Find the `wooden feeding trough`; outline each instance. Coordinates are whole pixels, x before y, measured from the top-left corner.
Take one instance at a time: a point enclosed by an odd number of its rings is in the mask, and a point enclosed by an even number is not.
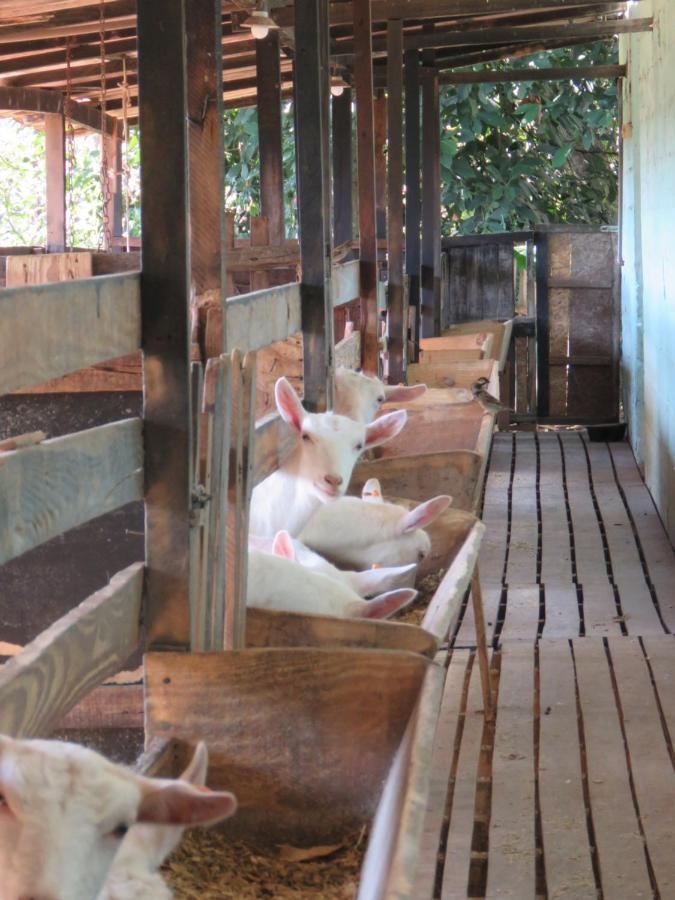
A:
[[[485,332],[473,332],[471,333],[420,339],[420,363],[425,364],[443,364],[447,362],[455,362],[462,359],[482,359],[493,358],[494,334]],[[467,353],[478,354],[473,356],[459,355]]]
[[[486,356],[495,359],[498,364],[498,372],[503,372],[506,367],[515,319],[511,318],[503,322],[487,319],[453,324],[444,330],[442,340],[445,336],[456,338],[467,334],[471,335],[477,332],[492,334],[493,342],[490,352],[486,352]]]
[[[431,389],[470,389],[473,383],[480,378],[487,378],[489,382],[488,389],[493,396],[499,397],[499,376],[498,365],[495,360],[464,360],[442,363],[409,363],[407,371],[408,382],[410,385],[424,383]]]

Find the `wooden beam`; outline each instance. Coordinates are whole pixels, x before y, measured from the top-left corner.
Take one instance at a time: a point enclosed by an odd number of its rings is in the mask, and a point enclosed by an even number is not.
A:
[[[514,68],[491,72],[448,72],[439,76],[439,84],[507,83],[534,81],[577,80],[611,79],[626,76],[626,65],[591,65],[579,67],[558,67],[547,69]]]
[[[352,199],[353,189],[352,166],[352,118],[351,113],[352,91],[346,88],[340,96],[332,98],[333,182],[333,238],[335,246],[353,239],[353,212]]]
[[[548,235],[544,232],[536,231],[535,236],[536,266],[536,379],[537,417],[547,417],[549,413],[550,400],[549,393],[550,367],[549,369],[550,341],[549,308],[548,281],[549,271]]]
[[[421,209],[420,166],[420,82],[419,78],[420,62],[418,51],[407,51],[404,55],[405,79],[405,105],[406,109],[405,130],[405,224],[406,228],[405,243],[405,268],[408,281],[408,294],[409,306],[412,311],[412,362],[417,362],[419,353],[420,313],[420,234]]]
[[[297,443],[296,436],[278,414],[274,413],[267,416],[258,422],[255,430],[253,483],[257,484],[278,468],[293,450]]]
[[[252,350],[262,349],[272,343],[283,340],[301,330],[301,286],[296,282],[230,298],[226,302],[225,308],[226,320],[226,340],[225,352],[230,352],[237,347],[242,353]]]
[[[388,59],[387,73],[388,87],[388,184],[387,225],[388,249],[388,320],[389,382],[395,384],[404,378],[406,356],[406,323],[404,323],[403,292],[404,237],[403,228],[403,51],[401,20],[390,20],[387,27]]]
[[[255,40],[257,70],[259,147],[260,155],[260,184],[261,214],[268,218],[270,245],[281,245],[285,238],[285,216],[281,116],[281,81],[279,32],[272,30],[264,40]]]
[[[60,252],[65,250],[66,242],[66,191],[65,168],[65,121],[62,113],[48,113],[44,115],[45,137],[46,193],[47,251]]]
[[[387,108],[388,104],[387,97],[383,88],[375,91],[373,107],[374,121],[375,165],[376,228],[378,240],[386,240],[387,236],[387,158],[385,149],[387,141]]]
[[[69,119],[87,128],[97,131],[101,129],[101,112],[84,104],[71,103],[67,110],[67,103],[62,93],[28,87],[0,86],[0,110],[23,112],[36,112],[60,114],[65,112]],[[116,120],[107,114],[104,122],[105,130],[111,135],[116,133],[117,125]]]
[[[68,530],[128,503],[142,498],[142,473],[143,461],[141,423],[140,419],[127,419],[0,454],[0,565]]]
[[[197,298],[209,291],[220,300],[224,283],[224,212],[223,205],[224,177],[223,120],[222,92],[217,89],[222,82],[222,8],[219,0],[185,0],[185,15],[188,25],[186,49],[188,141],[190,163],[189,176],[190,279],[192,289]]]
[[[0,294],[0,394],[36,385],[93,364],[134,352],[140,348],[140,291],[138,274],[123,274],[3,290]]]
[[[422,209],[421,290],[421,337],[432,337],[440,333],[440,121],[438,76],[430,71],[422,79]]]
[[[138,23],[141,147],[142,247],[143,270],[142,278],[144,377],[144,416],[147,586],[146,621],[151,645],[186,646],[189,640],[189,537],[191,513],[191,466],[192,450],[190,384],[189,303],[190,297],[187,104],[184,0],[147,0],[138,7]]]
[[[360,266],[358,260],[353,260],[344,264],[333,266],[332,273],[333,300],[334,306],[339,306],[359,298],[360,278]]]
[[[377,309],[377,242],[376,219],[375,162],[373,80],[371,43],[372,31],[370,0],[352,0],[355,54],[354,61],[354,80],[356,96],[357,128],[357,184],[360,246],[361,316],[363,366],[369,373],[377,374],[379,370],[379,323]]]
[[[331,256],[330,197],[328,131],[329,62],[328,57],[328,29],[325,0],[297,0],[295,7],[297,17],[295,32],[296,49],[295,112],[297,162],[299,237],[302,274],[301,287],[303,350],[304,401],[307,409],[314,411],[324,410],[332,406],[333,377],[333,320],[330,278]]]
[[[120,669],[139,644],[141,594],[143,586],[143,564],[137,563],[114,575],[107,586],[96,592],[52,625],[3,666],[0,672],[0,732],[19,738],[46,736],[53,725],[93,688]]]

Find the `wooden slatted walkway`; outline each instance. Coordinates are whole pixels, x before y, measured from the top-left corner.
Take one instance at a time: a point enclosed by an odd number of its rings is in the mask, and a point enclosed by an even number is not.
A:
[[[432,760],[433,788],[426,813],[424,841],[412,896],[417,900],[458,900],[470,897],[564,900],[675,898],[675,635],[675,557],[627,444],[590,444],[581,431],[559,434],[497,434],[485,492],[484,519],[488,529],[480,562],[497,710],[493,722],[484,722],[471,605],[467,607],[449,650],[446,686]]]

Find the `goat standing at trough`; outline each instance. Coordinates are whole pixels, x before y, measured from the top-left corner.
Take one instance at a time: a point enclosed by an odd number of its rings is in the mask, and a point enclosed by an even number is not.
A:
[[[275,536],[272,554],[253,549],[249,550],[247,589],[247,606],[306,614],[333,616],[339,618],[386,618],[412,602],[417,595],[417,590],[404,588],[382,594],[369,601],[364,600],[344,582],[304,567],[295,561],[295,551],[289,533],[282,531]]]
[[[275,384],[275,396],[279,413],[295,432],[299,439],[297,446],[282,466],[253,489],[250,510],[250,534],[262,537],[273,537],[279,530],[286,530],[293,536],[297,536],[314,511],[320,506],[345,494],[356,461],[364,451],[384,443],[398,434],[405,424],[408,414],[404,411],[392,412],[367,425],[333,413],[310,414],[305,411],[291,384],[283,376]]]
[[[337,565],[352,568],[363,568],[374,565],[397,566],[421,562],[431,550],[430,538],[423,529],[434,521],[449,505],[452,497],[440,495],[410,510],[395,504],[352,497],[345,497],[316,511],[300,534],[300,540],[313,550]]]
[[[372,423],[384,402],[410,402],[426,392],[426,384],[407,387],[403,385],[388,386],[378,378],[340,366],[336,371],[335,384],[335,413],[346,416],[360,422]]]
[[[172,900],[173,895],[159,871],[160,867],[181,841],[185,828],[180,825],[147,825],[135,824],[128,832],[113,863],[104,886],[96,900]],[[208,764],[208,755],[205,743],[200,742],[195,749],[192,760],[180,777],[180,781],[201,786],[205,786]]]
[[[231,793],[210,791],[175,780],[143,777],[111,762],[92,750],[66,742],[42,740],[17,740],[0,735],[0,897],[4,900],[91,900],[98,896],[128,830],[138,822],[152,826],[185,826],[213,824],[233,814],[236,808],[236,799]]]

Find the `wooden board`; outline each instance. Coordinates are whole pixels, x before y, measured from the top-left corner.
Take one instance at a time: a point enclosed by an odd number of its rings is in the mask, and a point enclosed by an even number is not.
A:
[[[538,770],[543,846],[548,894],[552,897],[580,900],[595,900],[597,895],[588,838],[578,732],[574,666],[569,646],[564,641],[552,642],[544,640],[539,644],[540,706],[539,765]]]
[[[10,288],[88,278],[92,276],[92,254],[87,252],[70,252],[27,255],[7,256],[5,287]]]
[[[545,586],[545,620],[542,634],[544,638],[573,638],[579,636],[581,623],[579,611],[577,588],[575,584],[547,584]]]
[[[498,362],[498,367],[500,372],[504,370],[506,364],[514,321],[512,317],[503,322],[487,319],[466,322],[454,323],[444,330],[443,334],[454,335],[472,333],[480,331],[494,334],[494,341],[490,355]]]
[[[459,362],[474,361],[480,361],[485,359],[486,355],[483,349],[474,347],[467,348],[459,348],[443,350],[429,351],[420,351],[420,365],[424,368],[427,366],[441,367]]]
[[[332,295],[332,300],[333,306],[339,306],[348,303],[353,300],[359,298],[360,294],[359,267],[359,260],[353,260],[340,265],[333,265],[331,273]]]
[[[256,350],[278,341],[284,340],[301,330],[300,299],[300,284],[294,283],[275,287],[267,288],[247,294],[229,298],[225,305],[227,352],[237,349],[244,353],[250,350]]]
[[[326,647],[360,647],[364,648],[402,650],[419,653],[426,656],[433,656],[438,645],[435,638],[419,627],[402,623],[360,619],[339,619],[327,616],[309,615],[253,608],[247,609],[246,624],[246,646],[251,647],[284,647],[303,646]]]
[[[125,392],[142,392],[142,360],[140,350],[138,352],[109,360],[104,362],[43,383],[39,385],[15,391],[16,395],[67,393]]]
[[[581,439],[577,433],[569,433],[561,436],[565,462],[567,488],[574,535],[577,579],[582,585],[603,584],[608,581],[608,573],[600,528],[591,493],[587,462]]]
[[[429,361],[433,361],[435,354],[458,349],[479,349],[483,351],[486,358],[490,358],[494,344],[494,336],[492,332],[482,331],[478,328],[471,331],[454,334],[447,334],[437,337],[424,338],[420,340],[421,361],[424,362],[428,353]]]
[[[484,608],[484,614],[486,629],[486,639],[488,646],[492,644],[502,592],[501,586],[490,585],[482,587],[482,592]],[[473,604],[469,599],[459,628],[453,642],[453,647],[475,647],[477,643]],[[483,569],[481,565],[480,572],[482,581],[483,577]]]
[[[444,327],[452,323],[491,318],[508,318],[514,315],[513,260],[513,245],[495,242],[469,247],[446,244],[450,264],[449,271],[450,313]]]
[[[43,632],[0,670],[0,732],[16,737],[28,737],[47,734],[54,723],[60,719],[89,691],[120,668],[136,648],[139,638],[141,593],[143,584],[143,564],[137,563],[116,574],[107,586],[94,594]]]
[[[534,711],[533,705],[534,665],[533,648],[529,642],[511,642],[503,646],[492,774],[492,801],[489,835],[490,854],[487,881],[486,898],[511,897],[515,900],[533,896],[535,880],[535,833],[534,824],[535,784],[533,733]]]
[[[540,434],[538,438],[538,444],[540,468],[540,495],[542,533],[541,542],[542,555],[541,564],[541,581],[547,585],[568,584],[573,578],[571,555],[570,532],[567,516],[565,492],[562,474],[562,450],[556,435]]]
[[[361,332],[356,330],[346,336],[336,344],[334,354],[335,367],[342,366],[349,368],[356,369],[360,367],[361,361]]]
[[[227,828],[230,833],[296,844],[303,841],[327,842],[373,817],[382,785],[404,733],[430,662],[420,655],[402,652],[338,649],[289,648],[200,654],[146,653],[146,737],[173,736],[191,741],[206,739],[210,752],[209,784],[236,789],[240,809]]]
[[[632,801],[622,733],[603,642],[583,638],[574,641],[574,653],[584,731],[588,786],[603,893],[606,897],[651,897],[652,893],[639,827]]]
[[[429,900],[433,897],[437,870],[439,845],[444,820],[457,731],[463,711],[463,698],[469,650],[454,650],[447,671],[433,746],[432,758],[430,763],[431,779],[428,804],[426,810],[416,877],[412,895],[418,900]],[[473,674],[480,698],[480,683],[476,664]]]
[[[254,484],[258,483],[278,468],[296,446],[296,436],[278,414],[274,413],[265,417],[256,424],[254,446]]]
[[[61,719],[54,726],[56,730],[76,730],[113,728],[118,729],[142,729],[144,724],[143,705],[143,686],[139,683],[122,685],[110,684],[94,688]]]
[[[486,377],[491,380],[487,388],[494,396],[499,397],[499,383],[497,367],[494,360],[478,360],[474,361],[461,361],[440,365],[434,363],[422,365],[418,363],[409,365],[407,372],[408,384],[426,383],[430,387],[454,387],[470,389],[473,383],[479,378]]]
[[[0,296],[0,353],[3,363],[0,379],[0,394],[38,384],[90,365],[134,352],[140,348],[140,281],[138,273],[79,280],[74,282],[5,290]]]
[[[474,510],[477,496],[480,490],[479,483],[481,456],[473,451],[451,451],[447,453],[432,453],[360,462],[355,466],[348,493],[359,495],[366,481],[373,476],[379,479],[385,497],[395,495],[422,502],[435,495],[445,493],[453,497],[452,505],[455,509]]]
[[[443,452],[453,450],[473,450],[487,458],[494,428],[494,414],[485,412],[479,404],[475,402],[470,404],[423,406],[415,409],[413,404],[406,405],[408,413],[408,424],[398,435],[374,451],[375,458],[388,458],[411,454]],[[403,408],[404,404],[390,404],[388,408]]]
[[[585,631],[586,636],[598,636],[619,635],[621,630],[615,599],[614,588],[607,582],[597,582],[582,586],[583,607]]]
[[[532,642],[536,641],[539,626],[540,610],[540,589],[538,585],[519,586],[508,584],[505,618],[500,637],[501,642],[506,642],[512,640],[519,640]]]
[[[138,419],[128,419],[18,449],[0,455],[0,564],[7,561],[70,529],[143,496],[142,422]]]
[[[486,479],[482,516],[487,528],[486,536],[481,548],[480,560],[482,580],[487,584],[501,584],[503,580],[507,548],[509,491],[511,480],[511,470],[514,438],[509,434],[496,434],[493,439],[490,461]]]
[[[511,505],[511,525],[506,582],[510,584],[534,584],[537,580],[538,521],[536,484],[536,447],[533,433],[523,433],[518,435],[516,445],[515,471],[512,484]]]

